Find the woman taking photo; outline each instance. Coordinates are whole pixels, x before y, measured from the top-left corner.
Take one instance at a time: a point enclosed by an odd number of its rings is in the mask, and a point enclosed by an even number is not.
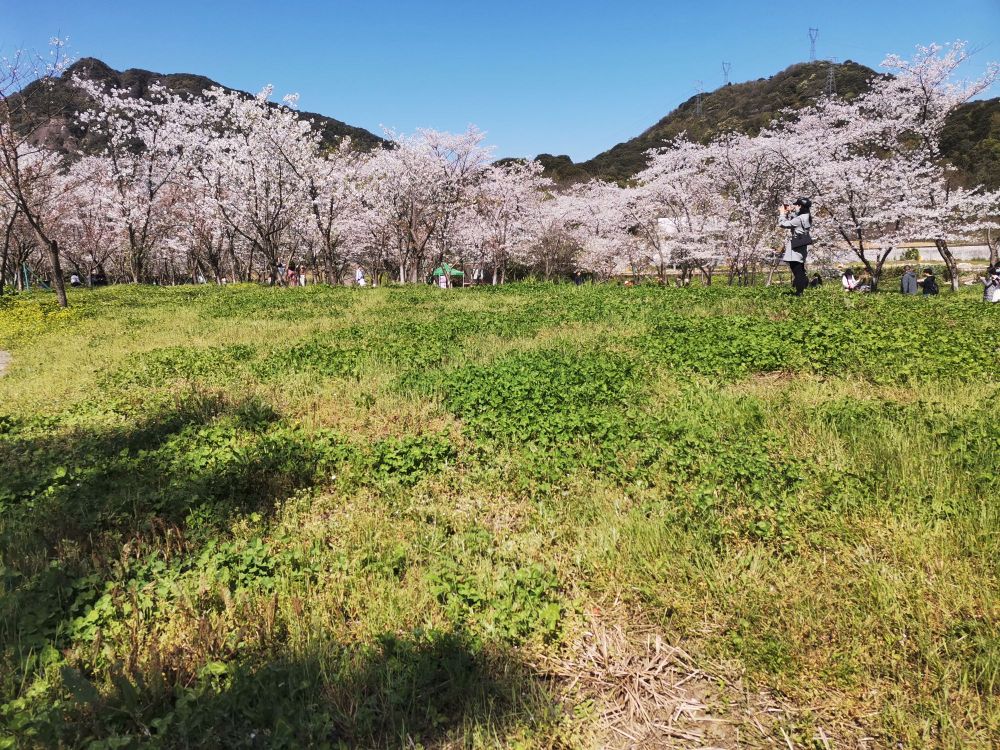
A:
[[[807,198],[801,197],[792,203],[783,205],[780,210],[778,226],[790,230],[790,234],[785,244],[783,260],[788,263],[792,274],[794,294],[800,297],[809,284],[805,269],[805,265],[808,247],[812,242],[810,234],[811,222],[811,201]]]

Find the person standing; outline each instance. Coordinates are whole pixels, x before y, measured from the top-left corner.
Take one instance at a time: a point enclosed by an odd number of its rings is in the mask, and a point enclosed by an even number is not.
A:
[[[904,267],[904,272],[901,278],[900,287],[901,293],[905,295],[916,295],[918,292],[918,288],[916,276],[912,266],[908,265]]]
[[[808,247],[812,242],[810,233],[811,225],[811,201],[807,198],[801,197],[792,203],[783,205],[779,214],[778,226],[790,230],[790,234],[785,243],[783,259],[788,264],[792,274],[794,291],[795,296],[801,296],[809,283],[805,268]]]
[[[360,266],[357,267],[355,277],[356,285],[360,287],[365,287],[366,283],[364,270]]]

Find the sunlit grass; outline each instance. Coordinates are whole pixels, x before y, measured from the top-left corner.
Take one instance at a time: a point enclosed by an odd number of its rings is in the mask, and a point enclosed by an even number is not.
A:
[[[119,737],[166,746],[239,745],[254,731],[276,746],[322,745],[540,747],[603,745],[601,711],[578,697],[545,666],[571,662],[578,640],[596,622],[657,634],[695,655],[703,669],[778,695],[799,713],[779,728],[804,744],[819,727],[841,747],[869,735],[888,747],[991,747],[1000,739],[1000,504],[996,502],[1000,433],[988,407],[1000,391],[996,348],[976,347],[999,321],[969,293],[934,300],[846,299],[831,289],[802,302],[770,290],[526,286],[496,290],[368,289],[112,289],[73,293],[71,313],[58,313],[39,295],[0,308],[0,345],[15,357],[0,385],[0,532],[4,578],[0,743],[37,748]]]

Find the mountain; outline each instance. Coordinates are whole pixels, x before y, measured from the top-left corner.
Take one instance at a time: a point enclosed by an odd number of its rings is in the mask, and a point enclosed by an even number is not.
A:
[[[769,78],[724,86],[714,91],[690,98],[665,117],[636,137],[621,143],[585,162],[575,163],[567,156],[539,155],[546,174],[561,183],[571,183],[594,177],[611,181],[625,181],[647,166],[646,152],[683,133],[690,139],[705,143],[725,131],[736,131],[754,135],[781,116],[781,110],[802,108],[826,93],[828,83],[832,83],[840,96],[852,98],[867,90],[870,82],[880,73],[850,60],[839,64],[818,61],[794,65]],[[942,140],[943,153],[961,170],[963,181],[1000,187],[1000,99],[966,103],[952,115]]]
[[[683,133],[692,139],[703,143],[730,129],[754,135],[781,115],[782,110],[806,106],[824,93],[831,78],[839,95],[851,98],[865,91],[877,72],[852,61],[836,64],[821,61],[796,64],[769,78],[729,85],[691,98],[638,136],[615,146],[585,162],[575,163],[566,155],[539,154],[536,158],[544,165],[546,175],[565,185],[594,177],[614,181],[628,180],[646,165],[645,152]],[[48,146],[61,150],[91,152],[101,149],[101,138],[76,122],[75,112],[89,109],[93,104],[71,81],[77,75],[130,91],[134,97],[145,97],[155,81],[175,93],[199,96],[207,88],[218,86],[234,91],[198,74],[161,74],[139,69],[117,71],[95,58],[82,58],[47,87],[37,82],[26,87],[23,94],[30,107],[19,115],[24,119],[50,120],[39,135]],[[968,184],[984,184],[992,189],[1000,189],[1000,98],[970,102],[958,108],[949,121],[942,138],[942,153],[959,168],[961,180]],[[324,143],[330,147],[346,135],[363,150],[385,142],[369,131],[317,113],[301,112],[302,118],[312,120],[322,133]]]
[[[960,170],[966,183],[970,185],[982,184],[991,189],[1000,189],[1000,97],[991,99],[968,102],[960,107],[951,115],[942,135],[941,147],[944,155]]]
[[[89,110],[93,105],[91,100],[72,83],[75,76],[104,83],[110,87],[128,90],[133,97],[147,98],[152,84],[159,83],[172,93],[200,96],[204,90],[215,87],[235,91],[204,76],[193,74],[162,74],[139,69],[117,71],[96,58],[82,58],[69,67],[61,76],[52,80],[50,86],[36,81],[22,91],[23,101],[30,103],[20,114],[25,119],[42,118],[50,121],[39,134],[46,146],[59,150],[91,152],[100,148],[100,138],[76,121],[75,112]],[[300,112],[302,119],[312,120],[321,133],[325,145],[332,146],[344,136],[349,136],[360,148],[369,149],[383,142],[383,139],[363,129],[317,113]]]

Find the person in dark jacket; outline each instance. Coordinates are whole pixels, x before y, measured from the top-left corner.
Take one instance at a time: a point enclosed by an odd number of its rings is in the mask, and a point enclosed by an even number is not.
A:
[[[923,287],[923,296],[936,295],[940,292],[932,269],[928,268],[924,268],[924,278],[918,282]]]
[[[901,293],[905,295],[916,295],[918,292],[918,286],[916,276],[912,266],[908,265],[904,267],[904,272],[901,278],[900,285]]]
[[[794,203],[783,205],[779,214],[778,226],[790,230],[790,234],[785,243],[783,260],[788,263],[793,279],[794,294],[799,297],[808,286],[809,282],[805,267],[811,224],[811,202],[808,198],[800,197]]]

